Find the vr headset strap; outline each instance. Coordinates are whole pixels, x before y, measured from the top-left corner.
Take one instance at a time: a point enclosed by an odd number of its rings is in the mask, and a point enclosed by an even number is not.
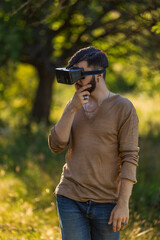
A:
[[[86,71],[82,71],[82,76],[94,75],[101,74],[107,71],[104,69],[102,69],[100,70]]]

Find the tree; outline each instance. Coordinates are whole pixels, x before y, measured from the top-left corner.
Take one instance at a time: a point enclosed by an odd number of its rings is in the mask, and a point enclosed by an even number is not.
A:
[[[109,0],[108,1],[88,0],[86,5],[86,1],[74,0],[64,0],[60,1],[52,0],[29,0],[25,1],[15,0],[6,0],[0,3],[0,45],[3,46],[0,50],[0,60],[1,66],[12,60],[30,64],[36,68],[39,76],[39,83],[32,110],[32,117],[37,121],[49,121],[49,117],[52,91],[52,85],[55,78],[55,68],[66,65],[67,59],[76,51],[81,48],[91,45],[95,45],[108,52],[115,57],[121,57],[127,55],[128,51],[132,51],[126,43],[131,42],[134,46],[139,46],[142,51],[147,47],[143,43],[143,38],[147,41],[154,41],[158,43],[158,37],[154,31],[158,25],[160,13],[160,4],[158,0],[143,0],[139,1]],[[127,53],[118,51],[119,46],[124,46],[128,49]],[[153,46],[152,54],[157,48]],[[154,59],[157,63],[160,59]],[[153,53],[150,57],[155,58]],[[147,50],[151,53],[151,48]]]

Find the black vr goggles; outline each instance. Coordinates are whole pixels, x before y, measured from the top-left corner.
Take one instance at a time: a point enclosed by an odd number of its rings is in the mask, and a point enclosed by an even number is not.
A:
[[[75,83],[76,82],[80,79],[86,78],[84,77],[90,75],[95,75],[105,73],[106,70],[105,69],[89,71],[85,71],[83,70],[85,69],[76,67],[72,67],[68,69],[66,68],[56,68],[56,72],[57,82],[59,83],[68,84],[70,85]]]

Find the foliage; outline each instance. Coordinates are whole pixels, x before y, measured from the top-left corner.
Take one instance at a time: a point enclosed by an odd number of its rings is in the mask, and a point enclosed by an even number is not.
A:
[[[0,84],[0,113],[1,111],[0,118],[0,127],[6,127],[10,125],[10,127],[16,126],[18,127],[26,125],[29,122],[30,118],[30,114],[34,97],[38,82],[37,79],[37,75],[34,68],[29,65],[25,64],[20,64],[17,69],[16,65],[10,63],[9,66],[4,66],[0,68],[1,81]]]
[[[156,22],[158,23],[152,27],[152,30],[156,32],[158,34],[160,34],[160,22]]]
[[[157,50],[159,46],[159,27],[160,5],[158,0],[154,1],[149,0],[137,1],[117,1],[113,0],[105,1],[89,0],[87,6],[85,1],[75,0],[67,0],[63,1],[51,0],[35,0],[22,1],[16,0],[5,0],[0,3],[0,42],[1,46],[0,53],[1,70],[9,71],[6,68],[8,65],[10,70],[11,63],[16,62],[16,67],[19,62],[30,64],[37,70],[36,76],[38,80],[30,108],[29,121],[31,116],[40,121],[43,120],[47,121],[49,117],[52,94],[52,84],[55,79],[54,74],[54,67],[64,66],[71,55],[80,48],[93,45],[107,52],[109,58],[110,66],[108,71],[107,80],[110,89],[114,91],[132,91],[130,90],[145,91],[151,95],[155,94],[160,89],[159,69],[160,55]],[[2,81],[0,89],[5,88],[6,77],[7,73],[2,75]]]

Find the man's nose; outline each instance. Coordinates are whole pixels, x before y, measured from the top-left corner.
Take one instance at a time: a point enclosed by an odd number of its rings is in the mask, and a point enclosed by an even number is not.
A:
[[[81,85],[82,85],[81,79],[80,79],[76,82]]]

